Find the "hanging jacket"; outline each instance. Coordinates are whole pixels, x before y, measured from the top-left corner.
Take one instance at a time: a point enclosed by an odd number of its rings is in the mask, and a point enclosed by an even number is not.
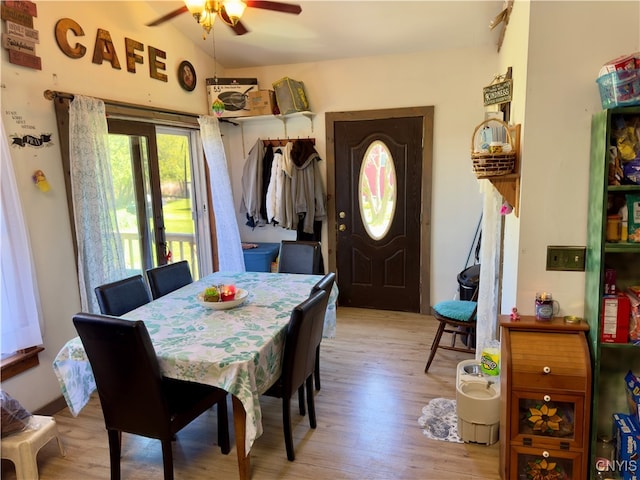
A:
[[[295,215],[303,222],[303,233],[314,234],[314,221],[323,221],[326,217],[326,197],[320,171],[319,164],[321,158],[310,141],[298,140],[290,151],[291,168],[291,193]],[[297,229],[297,221],[292,228]]]
[[[242,198],[240,208],[240,213],[246,213],[247,219],[247,225],[252,227],[264,225],[266,223],[260,212],[262,199],[262,176],[263,160],[265,153],[265,147],[262,140],[258,139],[247,155],[243,169],[242,180]]]
[[[279,148],[274,151],[269,182],[267,189],[266,200],[267,222],[270,223],[274,222],[279,224],[280,220],[275,217],[277,217],[278,205],[282,195],[282,156],[282,149]]]

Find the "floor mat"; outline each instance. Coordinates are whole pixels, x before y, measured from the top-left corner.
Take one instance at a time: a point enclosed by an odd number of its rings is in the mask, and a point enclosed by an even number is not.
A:
[[[457,427],[456,402],[457,401],[443,398],[437,398],[430,401],[422,410],[422,415],[418,420],[419,425],[423,428],[424,435],[431,439],[459,443],[463,443],[463,440],[458,436]]]

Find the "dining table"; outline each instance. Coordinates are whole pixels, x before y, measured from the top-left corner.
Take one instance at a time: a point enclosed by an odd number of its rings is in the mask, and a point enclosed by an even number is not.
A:
[[[250,478],[250,450],[255,441],[263,432],[259,397],[280,377],[285,332],[293,309],[310,295],[311,288],[321,279],[323,275],[292,274],[260,272],[215,272],[123,315],[121,318],[144,321],[149,333],[158,358],[161,372],[166,377],[212,385],[231,393],[240,479],[244,480]],[[53,361],[53,369],[58,379],[62,393],[73,416],[78,415],[96,389],[95,381],[80,338],[75,336],[64,345]],[[246,295],[243,301],[232,302],[232,308],[203,302],[199,296],[208,286],[234,285],[238,296]],[[334,338],[336,330],[336,304],[338,290],[335,284],[330,293],[322,337]]]

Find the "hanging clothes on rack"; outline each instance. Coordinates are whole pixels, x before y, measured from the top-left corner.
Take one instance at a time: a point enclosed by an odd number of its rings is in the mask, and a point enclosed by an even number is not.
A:
[[[293,142],[288,142],[282,150],[281,173],[281,182],[282,188],[279,194],[276,191],[276,214],[274,219],[278,222],[281,227],[289,230],[294,229],[297,222],[297,217],[295,213],[292,194],[291,195],[292,185],[292,176],[293,170],[291,158],[291,150],[293,146]]]
[[[249,152],[243,169],[241,213],[246,213],[248,226],[253,228],[271,223],[290,230],[297,230],[298,239],[320,240],[322,222],[326,217],[326,196],[319,166],[320,157],[315,148],[313,139],[301,139],[290,141],[282,139],[272,140],[263,140],[259,139]]]
[[[279,204],[282,197],[283,180],[282,161],[283,157],[282,148],[279,147],[274,150],[272,165],[269,182],[267,188],[266,200],[267,218],[269,223],[279,224],[278,220],[276,219],[276,215],[280,207]]]
[[[263,160],[265,153],[265,146],[262,141],[258,140],[251,149],[248,154],[243,168],[242,181],[242,198],[240,208],[240,212],[246,214],[247,222],[245,224],[253,228],[264,225],[267,221],[260,215],[262,197],[261,192]]]
[[[291,191],[295,212],[298,217],[295,228],[305,234],[314,235],[314,222],[322,222],[326,217],[326,197],[319,166],[321,159],[313,144],[309,141],[301,139],[293,143],[290,153],[290,158],[292,166],[292,187]],[[301,222],[303,228],[299,228]]]
[[[274,148],[271,144],[267,144],[265,150],[265,154],[262,161],[263,162],[260,189],[261,202],[260,203],[260,215],[263,220],[264,218],[265,223],[269,223],[269,217],[267,211],[267,192],[271,175],[274,153]]]

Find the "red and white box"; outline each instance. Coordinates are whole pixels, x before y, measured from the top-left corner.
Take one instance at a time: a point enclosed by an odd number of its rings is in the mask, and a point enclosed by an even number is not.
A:
[[[631,54],[627,55],[624,55],[611,60],[605,63],[599,73],[599,77],[607,73],[626,70],[627,71],[634,70],[639,68],[637,64],[636,54]]]
[[[605,343],[628,343],[629,331],[630,305],[630,300],[628,296],[624,294],[620,294],[616,296],[610,296],[604,297],[603,302],[601,325],[601,341]]]

